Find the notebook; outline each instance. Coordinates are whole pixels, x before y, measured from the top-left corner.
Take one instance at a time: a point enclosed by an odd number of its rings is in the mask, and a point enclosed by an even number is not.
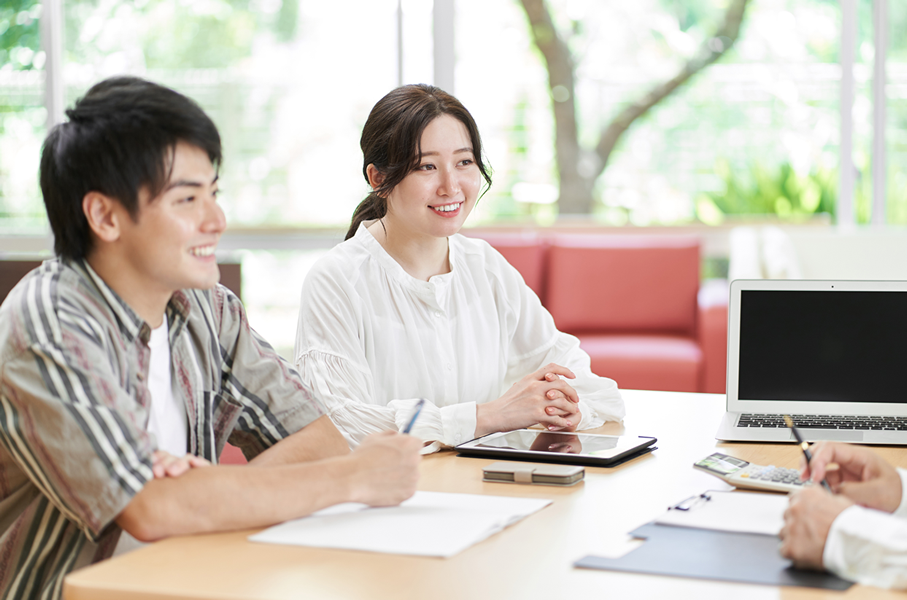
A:
[[[371,508],[363,504],[345,503],[324,509],[306,517],[286,522],[269,528],[250,536],[248,540],[256,542],[426,556],[451,557],[549,505],[552,501],[547,499],[418,491],[409,499],[396,506]]]
[[[716,437],[725,441],[795,442],[780,415],[789,414],[808,441],[832,440],[870,444],[907,444],[907,281],[738,280],[731,282],[729,305],[727,409]]]

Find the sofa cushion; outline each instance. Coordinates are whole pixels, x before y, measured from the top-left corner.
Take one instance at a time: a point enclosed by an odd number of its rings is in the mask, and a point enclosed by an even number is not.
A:
[[[699,278],[700,247],[698,238],[682,236],[639,236],[563,235],[554,237],[549,248],[545,298],[546,304],[559,329],[570,332],[585,330],[636,331],[665,331],[694,334]]]
[[[228,443],[225,446],[219,459],[219,464],[239,465],[248,463],[245,457],[239,448]]]
[[[590,356],[592,371],[598,375],[614,379],[620,388],[693,392],[699,392],[703,358],[699,345],[691,338],[679,335],[635,334],[578,334],[581,346]]]

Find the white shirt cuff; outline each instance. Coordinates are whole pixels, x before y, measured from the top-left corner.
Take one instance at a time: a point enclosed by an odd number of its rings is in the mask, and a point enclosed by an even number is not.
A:
[[[450,446],[455,446],[474,439],[477,424],[476,407],[475,401],[443,407],[440,409],[441,415],[443,438],[442,442]]]
[[[595,410],[588,403],[584,403],[584,401],[580,400],[578,407],[581,413],[581,417],[580,421],[575,428],[577,430],[583,430],[596,428],[604,424],[605,420],[597,414]]]
[[[823,553],[823,561],[825,568],[843,578],[876,587],[904,589],[907,585],[907,545],[905,541],[906,523],[886,512],[853,505],[839,514],[830,528]]]
[[[893,513],[894,515],[902,518],[907,517],[907,470],[899,468],[896,469],[900,477],[902,486],[902,493],[901,502],[897,509]]]
[[[844,539],[845,533],[855,526],[859,526],[864,508],[854,505],[841,512],[832,523],[828,534],[823,552],[823,566],[827,570],[843,576],[847,571],[846,549]]]

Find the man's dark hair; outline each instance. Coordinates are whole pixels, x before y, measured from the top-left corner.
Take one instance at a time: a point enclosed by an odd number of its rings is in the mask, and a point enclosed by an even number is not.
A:
[[[151,198],[157,197],[167,184],[177,143],[184,142],[205,151],[216,169],[222,161],[220,137],[214,123],[194,101],[169,88],[136,77],[114,77],[96,84],[66,112],[68,121],[54,127],[45,140],[40,165],[40,182],[47,213],[55,239],[55,253],[61,257],[74,260],[84,258],[91,250],[92,240],[89,226],[82,207],[84,196],[92,190],[120,201],[134,221],[138,219],[140,189],[147,188]]]

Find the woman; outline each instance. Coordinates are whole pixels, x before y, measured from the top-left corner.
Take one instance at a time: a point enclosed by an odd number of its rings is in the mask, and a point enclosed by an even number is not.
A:
[[[360,144],[364,155],[363,172],[373,191],[356,209],[346,240],[314,265],[303,286],[294,360],[302,376],[322,398],[333,421],[353,446],[373,431],[405,428],[419,397],[428,399],[412,432],[427,442],[455,445],[492,432],[541,425],[550,430],[586,428],[624,417],[624,406],[614,381],[591,374],[589,358],[574,337],[558,332],[551,317],[515,269],[487,243],[457,234],[478,198],[483,183],[491,185],[489,171],[482,159],[480,136],[472,116],[454,97],[430,85],[412,85],[396,88],[374,106],[364,127]]]

